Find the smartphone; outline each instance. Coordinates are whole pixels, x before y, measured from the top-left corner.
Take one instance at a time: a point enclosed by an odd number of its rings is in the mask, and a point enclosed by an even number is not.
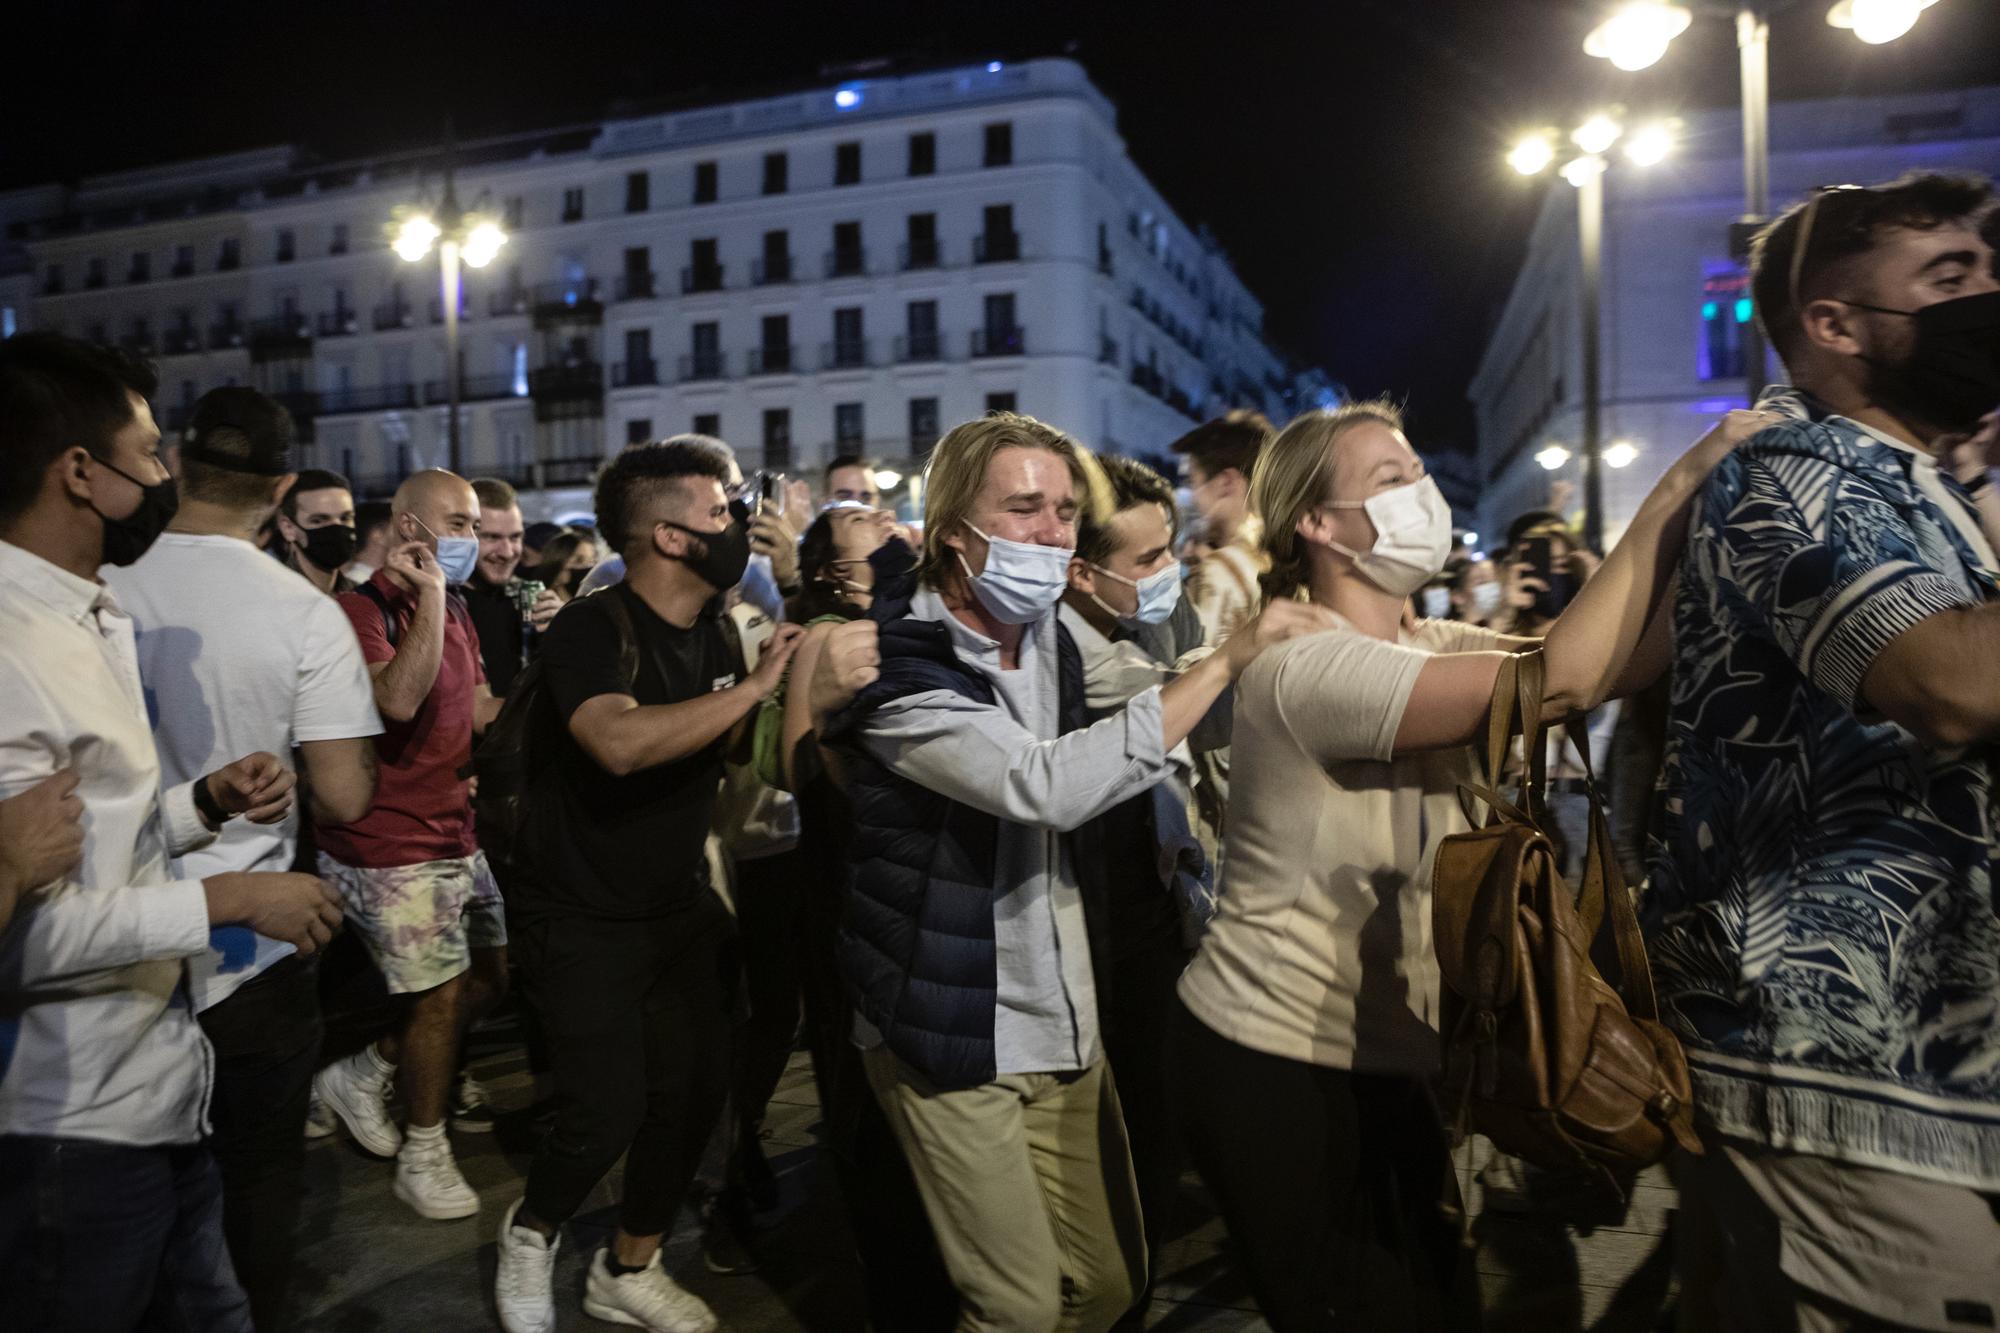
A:
[[[760,469],[752,475],[749,498],[750,512],[753,518],[762,514],[767,507],[776,513],[782,514],[785,508],[784,493],[786,478],[784,473]]]
[[[1555,573],[1552,538],[1547,537],[1530,537],[1521,542],[1520,561],[1530,566],[1530,577],[1538,579],[1546,584],[1551,582]]]
[[[1547,537],[1530,537],[1521,542],[1520,561],[1529,567],[1529,577],[1539,580],[1546,586],[1535,593],[1533,612],[1538,619],[1552,619],[1560,614],[1574,597],[1576,588],[1566,560],[1561,568],[1556,567],[1552,538]]]

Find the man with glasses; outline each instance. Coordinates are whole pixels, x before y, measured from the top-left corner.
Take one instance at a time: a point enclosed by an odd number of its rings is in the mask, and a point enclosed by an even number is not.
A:
[[[1793,380],[1758,404],[1786,419],[1752,437],[1714,471],[1695,515],[1674,612],[1674,673],[1665,776],[1664,845],[1651,883],[1652,949],[1663,1014],[1687,1047],[1708,1151],[1682,1173],[1682,1327],[1708,1330],[1992,1327],[2000,1318],[2000,910],[1991,873],[1996,827],[1994,741],[2000,738],[2000,625],[1995,558],[1962,480],[1938,464],[2000,401],[2000,288],[1982,229],[1994,204],[1984,181],[1914,174],[1885,187],[1825,190],[1766,229],[1753,251],[1753,291],[1761,323]],[[1978,445],[1992,449],[1991,417]]]

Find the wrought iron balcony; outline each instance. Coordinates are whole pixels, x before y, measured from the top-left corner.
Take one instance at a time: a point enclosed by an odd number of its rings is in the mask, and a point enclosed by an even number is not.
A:
[[[793,263],[790,254],[771,254],[754,259],[752,265],[752,282],[755,287],[791,282],[793,277]]]
[[[899,246],[899,270],[906,271],[937,269],[942,264],[940,243],[936,239],[907,241]]]
[[[971,336],[970,354],[976,358],[1023,355],[1025,348],[1024,332],[1019,326],[1010,328],[991,328],[974,330]]]
[[[620,302],[653,299],[657,296],[655,273],[648,271],[627,271],[617,278],[615,290],[615,299]]]
[[[748,354],[747,375],[756,375],[792,373],[795,369],[794,347],[789,344],[774,344],[751,349]]]
[[[613,388],[655,385],[659,382],[657,361],[651,358],[616,362],[613,367],[612,384]]]
[[[905,364],[942,361],[943,351],[941,336],[935,332],[927,332],[896,337],[894,345],[894,355],[896,362]]]
[[[699,352],[681,356],[678,363],[678,379],[682,382],[691,382],[723,379],[726,374],[726,355],[720,351],[710,352]]]
[[[721,291],[724,287],[725,265],[719,264],[683,267],[681,274],[682,290],[684,294]]]
[[[866,276],[867,271],[865,247],[834,248],[826,253],[824,259],[824,274],[829,279]]]
[[[1020,236],[1018,232],[1002,232],[984,233],[974,238],[974,259],[976,263],[1012,262],[1020,259]]]
[[[821,365],[823,369],[833,370],[866,368],[870,364],[869,341],[865,338],[838,339],[822,345]]]
[[[319,337],[334,337],[358,334],[359,317],[357,312],[343,308],[328,312],[321,312],[317,319],[317,329]]]
[[[414,308],[405,303],[392,302],[375,306],[373,313],[373,326],[376,331],[413,328],[415,323]]]
[[[416,386],[409,382],[325,391],[318,395],[318,410],[325,415],[411,409],[418,405]]]

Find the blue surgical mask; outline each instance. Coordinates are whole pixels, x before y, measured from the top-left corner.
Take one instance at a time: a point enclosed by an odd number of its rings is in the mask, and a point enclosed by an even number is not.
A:
[[[1171,563],[1160,570],[1139,580],[1134,580],[1115,573],[1098,564],[1090,566],[1100,575],[1135,588],[1138,593],[1136,611],[1128,615],[1117,612],[1094,594],[1090,595],[1098,607],[1127,625],[1153,625],[1163,623],[1170,618],[1179,600],[1181,591],[1181,566],[1177,563]]]
[[[1059,602],[1067,585],[1067,569],[1074,556],[1074,548],[1056,548],[991,537],[967,522],[965,526],[989,544],[984,569],[975,575],[961,552],[957,556],[976,597],[990,614],[1003,623],[1015,625],[1031,624],[1050,611]]]
[[[440,568],[449,584],[453,585],[467,583],[476,568],[479,552],[479,543],[477,537],[440,536],[419,518],[412,514],[412,518],[438,543],[435,555]]]

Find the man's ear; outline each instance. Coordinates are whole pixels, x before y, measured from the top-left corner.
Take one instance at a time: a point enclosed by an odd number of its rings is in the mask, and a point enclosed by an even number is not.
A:
[[[297,473],[288,473],[274,479],[268,503],[271,509],[277,510],[297,480]]]
[[[1087,596],[1095,595],[1095,569],[1088,563],[1079,558],[1072,558],[1067,568],[1067,584],[1070,589]]]
[[[1853,333],[1858,318],[1855,311],[1844,302],[1823,299],[1808,302],[1799,315],[1807,340],[1814,345],[1837,354],[1851,357],[1861,355],[1864,349]]]
[[[1212,484],[1220,488],[1225,495],[1233,499],[1247,495],[1248,485],[1247,479],[1241,469],[1234,467],[1226,467],[1211,477]]]
[[[73,446],[62,454],[54,465],[64,489],[71,498],[85,504],[91,503],[91,491],[88,480],[89,471],[92,464],[91,454],[81,446]]]

